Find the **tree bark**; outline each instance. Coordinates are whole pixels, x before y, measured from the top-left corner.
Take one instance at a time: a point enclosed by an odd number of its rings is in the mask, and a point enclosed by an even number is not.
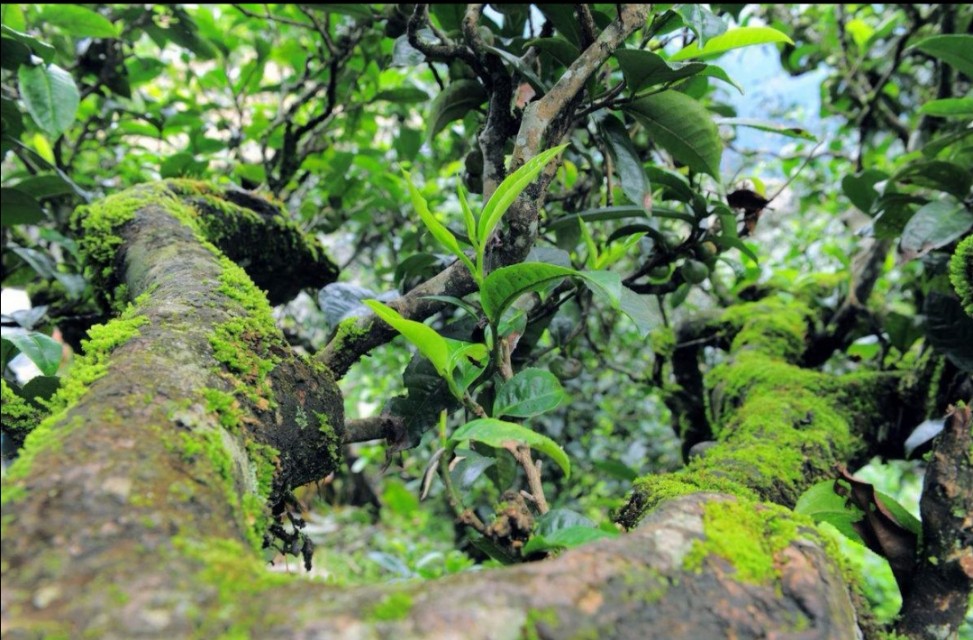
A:
[[[705,379],[713,402],[709,418],[720,443],[683,472],[640,481],[620,519],[632,531],[543,561],[500,570],[467,573],[432,582],[339,589],[262,568],[258,553],[269,509],[288,489],[335,470],[344,424],[339,393],[328,371],[292,354],[273,325],[268,305],[241,271],[207,242],[217,225],[198,216],[236,215],[248,225],[262,223],[213,189],[171,184],[135,188],[78,214],[89,258],[99,277],[124,284],[133,302],[116,321],[93,331],[85,353],[55,401],[54,412],[30,436],[3,484],[2,627],[3,637],[86,636],[109,638],[237,637],[358,638],[682,637],[689,638],[854,638],[859,629],[850,589],[819,531],[789,510],[802,488],[863,447],[857,431],[882,420],[881,402],[890,388],[888,375],[836,380],[788,364],[800,356],[810,312],[800,305],[730,310],[721,319],[734,338],[731,361]],[[194,198],[209,198],[210,208],[191,205]]]

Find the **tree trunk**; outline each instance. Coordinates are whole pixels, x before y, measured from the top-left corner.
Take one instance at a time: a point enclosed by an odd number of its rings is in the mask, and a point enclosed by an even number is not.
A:
[[[118,302],[124,290],[133,301],[117,320],[96,329],[55,401],[52,413],[30,436],[3,484],[2,627],[3,637],[88,636],[111,638],[234,637],[355,638],[550,638],[573,637],[668,638],[855,638],[859,631],[850,588],[818,530],[788,510],[805,487],[863,449],[862,435],[884,419],[883,406],[898,382],[893,376],[865,374],[842,378],[804,371],[789,363],[800,355],[811,316],[806,306],[773,299],[729,310],[718,322],[727,335],[735,335],[730,360],[706,376],[712,430],[720,442],[680,473],[640,480],[620,518],[630,533],[563,553],[555,559],[503,569],[462,574],[431,582],[339,589],[263,569],[258,553],[271,510],[287,490],[335,470],[344,426],[340,394],[329,372],[291,353],[274,325],[267,302],[244,273],[208,242],[245,237],[288,233],[301,258],[334,275],[321,253],[254,200],[187,183],[168,183],[129,190],[77,214],[94,280]],[[301,285],[294,275],[272,299],[281,299]],[[270,289],[275,278],[253,272]]]

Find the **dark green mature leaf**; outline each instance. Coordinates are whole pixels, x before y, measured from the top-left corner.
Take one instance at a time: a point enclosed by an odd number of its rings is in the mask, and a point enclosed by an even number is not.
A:
[[[899,183],[912,184],[941,190],[963,199],[969,195],[971,185],[973,185],[973,173],[968,169],[951,162],[939,160],[924,160],[911,162],[893,175],[892,179]]]
[[[878,212],[875,219],[874,230],[876,237],[886,239],[891,239],[899,236],[908,221],[916,211],[917,206],[922,206],[928,203],[927,199],[920,196],[896,192],[886,192],[876,199],[873,209]]]
[[[54,394],[60,386],[61,379],[57,376],[47,375],[41,375],[33,378],[24,385],[21,391],[23,397],[36,403],[39,400],[49,400]]]
[[[670,63],[661,56],[649,51],[634,49],[619,49],[614,54],[622,71],[629,89],[633,92],[652,86],[669,82],[674,82],[698,74],[708,66],[703,62],[682,63]]]
[[[68,4],[46,4],[39,17],[42,21],[55,25],[74,37],[115,38],[119,35],[118,28],[108,19],[96,12],[78,5]]]
[[[414,87],[399,87],[388,89],[378,92],[373,101],[387,101],[395,103],[408,103],[423,102],[429,99],[428,94],[421,89]]]
[[[53,138],[60,136],[74,121],[80,99],[80,95],[71,75],[56,65],[21,66],[18,71],[18,79],[21,95],[28,112],[40,128]]]
[[[390,443],[393,451],[415,447],[420,441],[423,433],[437,424],[441,410],[451,412],[459,407],[459,402],[451,393],[446,382],[435,370],[431,363],[417,354],[406,368],[402,378],[408,395],[395,397],[390,399],[383,412],[400,417],[403,421],[404,433],[399,434],[400,440]]]
[[[646,195],[652,191],[642,166],[642,161],[632,142],[627,130],[621,121],[613,115],[607,115],[600,125],[605,141],[606,141],[620,179],[623,191],[633,204],[647,208]]]
[[[469,449],[458,449],[454,452],[458,462],[449,470],[454,483],[463,489],[467,489],[488,469],[494,466],[497,462],[496,458],[482,455]]]
[[[19,188],[1,188],[0,193],[0,205],[4,214],[0,218],[0,225],[7,226],[22,224],[31,224],[44,220],[44,214],[41,207],[34,197]]]
[[[619,309],[626,315],[633,320],[640,335],[644,338],[655,328],[656,323],[653,311],[647,299],[631,290],[627,287],[623,286],[621,290],[621,295],[619,303]]]
[[[485,46],[486,50],[493,52],[525,79],[538,91],[545,94],[549,89],[550,85],[539,77],[530,66],[517,56],[505,50],[495,47],[489,46]]]
[[[958,299],[933,291],[926,299],[922,310],[926,318],[926,338],[935,348],[947,356],[957,366],[967,372],[973,372],[973,319],[965,312]]]
[[[61,175],[55,174],[46,174],[27,177],[14,185],[16,189],[24,192],[36,199],[40,199],[65,195],[74,194],[75,192],[73,186],[64,179]]]
[[[576,547],[600,539],[617,537],[618,533],[594,527],[574,526],[560,529],[546,535],[537,534],[531,537],[525,545],[522,552],[526,555],[537,552]]]
[[[695,42],[672,55],[669,59],[673,61],[704,57],[716,56],[733,49],[749,46],[776,43],[794,44],[792,40],[785,34],[771,27],[753,26],[746,26],[737,28],[715,37],[711,38],[702,48]]]
[[[30,48],[33,53],[42,59],[44,63],[48,63],[54,58],[55,52],[54,47],[27,34],[13,29],[5,25],[0,25],[0,33],[21,43]]]
[[[492,418],[480,418],[467,423],[455,431],[449,440],[456,443],[468,440],[477,441],[495,447],[503,447],[505,443],[524,443],[532,448],[545,454],[554,460],[562,470],[566,476],[570,476],[570,462],[564,450],[553,440],[522,425]]]
[[[480,107],[487,98],[487,94],[479,82],[469,79],[459,79],[449,84],[431,103],[428,120],[430,124],[428,131],[428,139],[432,139],[451,122],[464,117],[467,113]]]
[[[559,62],[562,66],[569,67],[580,55],[580,50],[573,44],[564,38],[555,36],[556,37],[538,38],[526,41],[525,46],[532,46],[549,55]]]
[[[929,37],[913,45],[918,49],[949,64],[973,80],[973,36],[962,34],[949,34]]]
[[[19,334],[10,334],[4,337],[14,345],[42,371],[44,375],[52,376],[57,373],[62,355],[62,345],[45,334],[34,332]]]
[[[672,154],[674,158],[696,171],[707,173],[718,180],[722,146],[718,131],[709,112],[697,101],[677,91],[667,91],[642,98],[624,107],[625,111],[631,114],[645,126],[654,140]]]
[[[932,250],[945,246],[967,233],[973,226],[973,214],[960,203],[953,201],[935,201],[927,204],[918,210],[906,224],[903,230],[900,245],[904,260],[910,260],[925,254]]]
[[[882,171],[874,169],[868,169],[856,175],[846,175],[842,180],[842,190],[855,207],[867,214],[872,214],[872,208],[879,194],[874,185],[887,179],[889,175]]]
[[[542,3],[537,6],[546,19],[550,20],[560,34],[572,44],[580,49],[581,46],[581,32],[577,17],[575,13],[575,5],[567,4],[546,4]]]
[[[19,66],[30,62],[31,51],[28,46],[12,38],[4,37],[0,39],[0,67],[9,70],[16,70]]]
[[[556,376],[546,370],[537,368],[528,368],[521,371],[500,386],[493,407],[493,416],[498,417],[507,416],[525,418],[537,416],[553,409],[570,399],[569,395],[565,392]]]
[[[716,120],[717,125],[738,126],[747,127],[778,134],[788,137],[814,141],[816,141],[816,137],[808,131],[800,127],[784,125],[779,123],[749,118],[720,118]]]

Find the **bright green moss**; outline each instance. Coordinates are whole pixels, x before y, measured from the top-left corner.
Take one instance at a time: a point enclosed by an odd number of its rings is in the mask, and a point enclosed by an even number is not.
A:
[[[353,317],[349,317],[339,323],[336,330],[334,338],[330,342],[333,346],[334,350],[339,351],[347,345],[351,344],[358,340],[368,333],[368,329],[358,324],[359,318]]]
[[[366,613],[366,617],[377,621],[392,621],[405,619],[409,614],[413,606],[413,602],[411,596],[407,593],[399,591],[388,594],[381,600],[371,607],[371,609]]]
[[[966,313],[973,317],[973,234],[959,243],[950,261],[949,270],[950,280],[960,299]]]
[[[18,440],[22,440],[38,423],[45,414],[43,410],[15,393],[5,380],[0,379],[2,387],[2,409],[0,409],[4,431],[17,433],[13,436]]]
[[[527,640],[540,640],[541,636],[536,627],[541,624],[551,627],[556,627],[558,623],[558,619],[557,610],[553,608],[545,608],[543,609],[528,609],[523,629],[523,637]]]
[[[203,394],[206,401],[206,411],[216,413],[219,417],[219,421],[222,426],[232,432],[236,432],[242,423],[242,411],[239,403],[233,395],[216,389],[204,389]]]
[[[134,305],[130,304],[121,316],[103,325],[95,325],[89,331],[87,339],[82,341],[83,355],[76,358],[66,376],[62,377],[61,386],[48,403],[51,413],[28,435],[20,455],[7,472],[6,481],[28,476],[38,451],[57,446],[64,435],[84,422],[80,415],[65,425],[63,421],[69,409],[84,395],[91,384],[107,373],[111,352],[140,334],[138,329],[149,322],[148,318],[136,314],[137,307],[145,298],[141,296]]]
[[[731,346],[731,352],[741,351],[745,348],[790,361],[797,359],[803,353],[809,324],[813,316],[810,310],[800,302],[783,300],[779,295],[754,302],[737,304],[729,308],[723,313],[722,320],[732,326],[736,331],[736,335]]]
[[[797,536],[797,522],[793,513],[775,505],[759,504],[741,500],[729,501],[712,501],[705,504],[703,517],[705,540],[696,540],[684,560],[684,569],[699,572],[706,557],[716,555],[728,561],[736,570],[738,578],[742,581],[761,585],[781,577],[775,556],[789,545]]]

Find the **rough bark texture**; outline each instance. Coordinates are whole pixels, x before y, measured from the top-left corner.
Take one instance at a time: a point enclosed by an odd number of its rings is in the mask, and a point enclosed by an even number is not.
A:
[[[28,437],[24,452],[3,482],[2,623],[4,637],[86,636],[110,638],[235,637],[355,638],[686,637],[786,637],[843,639],[855,636],[855,616],[844,581],[816,532],[785,509],[734,496],[699,492],[660,504],[632,533],[568,552],[554,560],[414,585],[385,585],[341,590],[264,570],[257,553],[270,501],[287,488],[335,468],[343,424],[340,397],[327,371],[289,355],[264,301],[240,270],[205,242],[198,210],[186,205],[188,188],[201,197],[214,198],[212,190],[181,184],[147,186],[118,195],[78,215],[94,271],[107,281],[117,274],[135,300],[117,320],[92,332],[88,350],[65,385],[52,415]],[[758,494],[788,504],[795,489],[754,471],[740,479],[769,489]],[[820,455],[827,442],[817,442],[807,457]]]

